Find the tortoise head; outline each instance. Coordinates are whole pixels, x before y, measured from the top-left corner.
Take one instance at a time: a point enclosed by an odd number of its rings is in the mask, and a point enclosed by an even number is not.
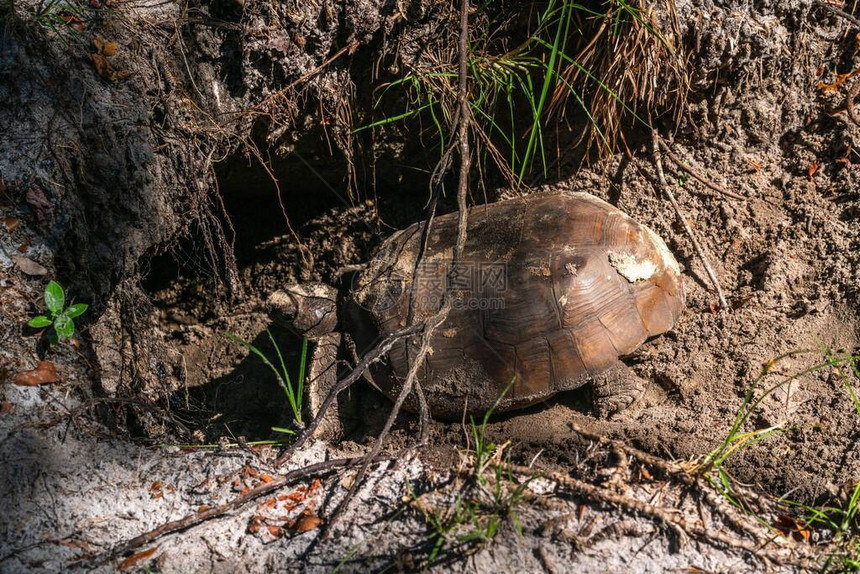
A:
[[[266,303],[267,311],[273,322],[288,329],[297,335],[315,339],[334,331],[337,325],[337,290],[330,286],[320,283],[309,283],[305,284],[293,284],[271,294]]]

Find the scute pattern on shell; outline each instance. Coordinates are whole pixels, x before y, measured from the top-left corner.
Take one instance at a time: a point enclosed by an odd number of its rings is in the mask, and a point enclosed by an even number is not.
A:
[[[413,284],[413,270],[419,251],[423,223],[411,226],[388,239],[356,282],[347,314],[347,329],[353,333],[360,351],[369,348],[378,338],[404,327],[412,295],[415,322],[433,315],[448,283],[458,302],[431,341],[432,353],[419,373],[434,418],[458,419],[464,412],[484,413],[514,380],[514,384],[497,409],[501,411],[529,405],[562,390],[578,388],[649,338],[671,329],[683,309],[683,292],[679,267],[664,243],[654,232],[602,200],[585,193],[536,194],[470,209],[468,239],[459,273],[447,279],[456,235],[457,213],[435,218],[424,257]],[[370,369],[374,384],[391,397],[397,394],[418,346],[401,342],[392,349],[387,360]],[[504,273],[504,289],[497,281],[500,268]]]

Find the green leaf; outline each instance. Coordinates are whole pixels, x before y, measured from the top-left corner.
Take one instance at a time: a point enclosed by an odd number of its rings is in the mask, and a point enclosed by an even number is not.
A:
[[[65,300],[63,288],[59,284],[54,281],[50,281],[45,289],[44,298],[46,304],[52,315],[58,315],[63,309]]]
[[[36,328],[46,327],[52,324],[52,320],[47,317],[42,315],[32,318],[27,324],[28,326]]]
[[[65,313],[69,318],[73,318],[77,317],[81,315],[88,309],[88,305],[83,303],[78,303],[69,306]]]
[[[75,329],[74,322],[67,315],[63,314],[57,317],[54,323],[55,330],[60,340],[69,339],[73,336]]]

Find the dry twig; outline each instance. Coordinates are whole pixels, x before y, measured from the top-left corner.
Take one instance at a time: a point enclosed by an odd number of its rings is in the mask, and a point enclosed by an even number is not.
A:
[[[818,0],[817,4],[822,7],[834,14],[841,17],[846,20],[850,22],[856,26],[860,27],[860,19],[859,19],[853,15],[846,12],[840,8],[831,4],[825,0]]]
[[[731,198],[743,201],[745,197],[725,189],[708,180],[697,171],[687,165],[675,154],[671,150],[666,142],[659,138],[658,142],[660,146],[664,151],[667,157],[679,168],[690,174],[692,177],[708,188],[716,192]]]
[[[715,273],[710,265],[703,249],[697,240],[685,218],[674,194],[666,181],[661,159],[659,145],[660,137],[656,130],[652,130],[652,149],[661,188],[668,198],[674,209],[679,220],[684,228],[700,259],[717,293],[720,305],[722,309],[727,309],[728,305],[725,298]]]

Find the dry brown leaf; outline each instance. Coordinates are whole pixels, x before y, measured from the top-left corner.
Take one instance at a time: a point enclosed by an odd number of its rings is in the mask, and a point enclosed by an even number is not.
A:
[[[37,222],[41,223],[45,221],[48,213],[52,207],[51,203],[47,198],[43,190],[36,186],[31,186],[27,191],[25,197],[26,203],[33,209]]]
[[[257,534],[260,530],[264,523],[264,518],[258,515],[254,515],[251,519],[248,526],[248,532],[252,534]]]
[[[153,556],[157,550],[157,546],[131,555],[126,558],[119,564],[118,568],[121,570],[129,569],[135,566],[139,563]]]
[[[91,53],[87,55],[93,63],[98,74],[104,79],[111,82],[115,82],[126,78],[130,76],[130,72],[126,71],[116,70],[107,60],[106,56],[101,53]]]
[[[41,384],[47,384],[59,382],[60,379],[53,363],[49,361],[41,361],[36,369],[19,373],[14,380],[14,384],[22,386],[37,386]]]
[[[19,269],[25,274],[31,276],[44,276],[48,274],[48,270],[40,264],[26,257],[15,255],[11,255],[10,257]]]
[[[322,519],[314,514],[303,514],[296,522],[292,529],[298,534],[317,529],[322,523]]]
[[[808,171],[808,176],[811,177],[815,175],[819,169],[820,165],[818,159],[815,159],[809,167],[807,171]]]
[[[811,531],[807,524],[803,521],[788,515],[781,515],[777,518],[775,526],[783,535],[787,537],[792,534],[801,538],[807,543],[809,543]]]
[[[112,57],[117,53],[119,46],[117,42],[106,42],[103,46],[102,50],[102,54],[108,57]]]
[[[1,218],[0,221],[5,226],[7,231],[12,232],[18,227],[20,222],[19,219],[11,217]]]
[[[80,33],[84,33],[86,29],[86,23],[76,16],[68,12],[65,12],[60,15],[60,18],[76,31]]]
[[[7,401],[3,401],[5,402],[0,403],[0,414],[8,414],[12,409],[12,403]]]
[[[119,46],[117,42],[105,41],[103,37],[99,36],[95,36],[93,39],[93,45],[95,46],[97,53],[107,57],[111,57],[115,55]]]
[[[837,74],[834,82],[832,83],[819,82],[817,87],[819,91],[824,92],[830,92],[837,91],[845,81],[860,71],[860,70],[853,70],[846,73],[841,74]]]

